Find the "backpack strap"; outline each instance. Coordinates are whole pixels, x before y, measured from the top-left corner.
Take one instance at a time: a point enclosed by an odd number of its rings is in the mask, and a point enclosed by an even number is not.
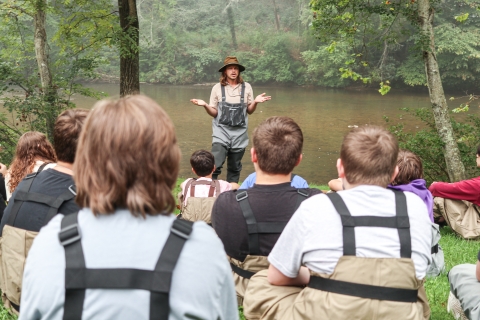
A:
[[[220,183],[218,180],[213,180],[213,181],[215,184],[215,195],[217,198],[220,193],[221,192]]]
[[[354,227],[374,227],[395,228],[398,230],[400,245],[400,256],[403,258],[411,258],[411,245],[410,228],[405,194],[402,191],[392,190],[395,194],[396,212],[396,216],[390,217],[366,216],[352,216],[349,211],[339,193],[330,193],[326,194],[334,206],[341,218],[343,229],[343,245],[344,255],[356,255],[355,231]]]
[[[22,180],[27,182],[26,183],[17,187],[16,194],[15,198],[11,199],[13,202],[12,210],[11,210],[9,218],[7,221],[7,225],[13,226],[19,211],[24,201],[30,201],[28,200],[23,200],[26,194],[28,194],[35,178],[40,173],[44,170],[45,166],[50,163],[45,162],[39,167],[37,171],[29,174]]]
[[[50,208],[44,220],[44,225],[45,225],[57,214],[59,209],[62,204],[66,202],[75,198],[77,193],[76,192],[76,186],[74,185],[70,185],[67,190],[55,199],[55,200],[50,207]]]
[[[112,269],[103,268],[99,269],[86,268],[83,250],[81,244],[81,234],[78,224],[78,212],[74,214],[65,216],[62,220],[59,236],[60,243],[64,246],[66,263],[65,278],[65,299],[63,319],[81,319],[82,315],[86,289],[141,289],[150,291],[150,320],[168,320],[170,310],[169,305],[169,295],[173,272],[181,252],[192,231],[193,223],[188,221],[178,219],[174,220],[168,237],[154,270],[130,269],[126,268]]]
[[[295,210],[296,211],[299,207],[302,202],[307,198],[309,197],[309,193],[308,189],[304,188],[301,188],[297,189],[297,195],[298,193],[297,200]]]
[[[188,190],[193,182],[197,179],[194,178],[191,178],[187,183],[184,188],[183,199],[186,199],[186,197]]]
[[[259,234],[280,234],[283,230],[288,222],[289,221],[277,222],[263,222],[257,223],[254,215],[248,200],[248,195],[247,191],[243,191],[236,194],[236,199],[240,206],[247,225],[247,229],[249,236],[249,253],[252,255],[260,255],[259,240]]]

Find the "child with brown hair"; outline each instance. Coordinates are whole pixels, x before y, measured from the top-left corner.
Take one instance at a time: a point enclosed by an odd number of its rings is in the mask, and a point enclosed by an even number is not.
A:
[[[426,182],[423,178],[423,167],[420,158],[414,153],[408,150],[400,149],[397,160],[397,164],[399,171],[397,175],[388,188],[402,191],[406,191],[414,193],[422,199],[426,205],[431,222],[434,222],[433,215],[433,199],[432,195],[426,186]]]
[[[178,196],[181,212],[180,218],[191,221],[203,220],[211,225],[211,213],[214,201],[219,194],[226,191],[239,189],[239,184],[232,182],[230,183],[223,180],[213,180],[212,175],[216,168],[213,154],[205,150],[197,150],[192,155],[190,159],[190,163],[192,167],[192,172],[199,178],[190,178],[184,181],[181,185],[181,191]]]

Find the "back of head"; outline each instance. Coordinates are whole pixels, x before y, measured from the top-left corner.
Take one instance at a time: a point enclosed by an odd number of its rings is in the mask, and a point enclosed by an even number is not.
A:
[[[390,182],[396,166],[398,151],[398,143],[395,137],[389,132],[381,127],[373,126],[365,126],[354,129],[345,136],[342,144],[340,157],[344,168],[347,181],[351,184],[357,184],[376,185],[386,187]]]
[[[396,177],[392,183],[394,185],[408,184],[412,181],[418,179],[423,179],[423,168],[422,163],[419,157],[414,153],[410,151],[401,149],[398,154],[397,165],[399,167],[399,171]]]
[[[215,164],[214,157],[212,153],[208,151],[201,149],[203,150],[198,150],[193,153],[190,159],[190,163],[192,167],[198,176],[203,177],[210,175],[213,172]]]
[[[179,168],[180,155],[173,124],[164,110],[153,100],[145,96],[137,95],[124,97],[117,100],[103,100],[96,103],[85,124],[85,129],[81,134],[74,166],[74,171],[77,188],[76,202],[82,207],[88,207],[96,214],[104,214],[113,213],[116,208],[128,208],[134,216],[144,215],[169,214],[163,210],[172,211],[176,205],[172,190],[175,185]]]
[[[54,127],[54,146],[59,161],[70,163],[74,163],[78,140],[86,118],[89,112],[87,109],[73,109],[69,110],[66,110],[57,117]]]
[[[32,172],[36,161],[37,160],[48,162],[56,162],[56,158],[54,150],[52,146],[43,133],[31,131],[22,135],[17,143],[15,156],[10,167],[10,180],[9,185],[11,192],[15,189],[19,182],[28,174]]]
[[[300,157],[303,146],[303,135],[301,130],[297,123],[292,119],[288,117],[281,117],[275,116],[267,119],[260,124],[253,132],[253,146],[256,152],[258,161],[258,165],[262,171],[271,174],[288,174],[292,172]]]

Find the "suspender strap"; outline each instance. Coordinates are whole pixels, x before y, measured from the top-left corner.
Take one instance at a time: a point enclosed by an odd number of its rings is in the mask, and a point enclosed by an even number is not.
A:
[[[242,82],[241,92],[240,95],[240,100],[241,98],[240,102],[243,106],[244,102],[245,92],[245,82]]]
[[[232,263],[230,263],[231,268],[233,272],[234,272],[238,275],[244,278],[249,279],[256,273],[251,271],[245,270],[237,266]]]
[[[438,243],[432,247],[431,250],[431,254],[435,254],[438,253],[439,249],[439,247]]]
[[[193,223],[188,221],[175,219],[172,225],[170,234],[161,253],[154,270],[126,269],[86,269],[77,220],[77,214],[64,217],[62,221],[62,229],[58,236],[65,249],[66,264],[65,281],[66,291],[64,313],[63,319],[81,319],[83,310],[83,304],[86,289],[141,289],[150,291],[150,319],[168,320],[169,312],[169,294],[172,278],[172,274],[184,245],[191,233]]]
[[[260,254],[258,233],[251,233],[257,226],[257,222],[254,216],[250,205],[248,199],[248,195],[247,191],[244,191],[236,194],[236,199],[240,206],[244,217],[245,218],[249,235],[249,250],[250,254],[255,255]]]
[[[297,193],[298,193],[296,205],[295,210],[296,211],[300,205],[309,195],[307,189],[301,188],[299,189],[297,189]]]
[[[85,270],[85,263],[83,251],[80,240],[81,237],[78,225],[78,213],[79,212],[65,216],[62,220],[61,225],[61,230],[59,234],[60,243],[64,246],[66,263],[65,278],[65,288],[66,286],[63,320],[72,320],[76,319],[81,320],[83,309],[83,303],[85,296],[85,289],[71,287],[70,282],[74,281],[76,277],[82,275],[81,270]]]
[[[407,210],[405,194],[401,191],[391,190],[394,191],[396,204],[396,216],[392,217],[362,216],[351,216],[350,213],[343,200],[338,193],[331,193],[327,194],[341,218],[343,227],[343,237],[344,255],[356,255],[355,236],[354,227],[373,227],[396,228],[398,231],[400,243],[400,256],[403,258],[411,258],[411,241],[409,220]]]
[[[195,187],[198,185],[210,185],[209,194],[208,192],[208,197],[213,197],[215,192],[218,195],[220,189],[220,185],[218,181],[219,180],[206,181],[202,181],[204,180],[198,181],[199,180],[194,181],[190,180],[185,187],[185,195],[189,186],[190,188],[190,197],[195,197]],[[217,190],[216,192],[214,191]]]
[[[312,276],[308,285],[308,287],[320,290],[339,294],[352,296],[369,299],[394,301],[401,302],[417,302],[418,290],[410,289],[393,288],[369,285],[348,282],[314,276]]]
[[[66,191],[56,198],[53,204],[50,208],[46,216],[45,215],[44,225],[45,225],[57,214],[59,209],[62,204],[76,197],[76,189],[75,185],[70,185],[68,189]]]
[[[401,247],[400,250],[400,256],[403,258],[411,258],[412,249],[411,248],[411,240],[409,219],[407,210],[407,206],[405,194],[401,191],[396,190],[392,190],[395,195],[396,206],[397,228]]]
[[[50,164],[46,162],[42,164],[36,172],[31,173],[27,175],[24,179],[26,182],[25,184],[19,186],[15,197],[13,200],[14,204],[13,202],[12,210],[8,219],[7,224],[13,226],[21,206],[22,205],[24,201],[29,201],[27,200],[23,200],[19,198],[18,199],[18,194],[22,194],[20,196],[25,193],[29,192],[35,178],[40,172],[42,172],[46,165]]]
[[[226,100],[225,90],[225,86],[221,85],[222,101],[223,102],[227,101]]]
[[[330,200],[334,206],[336,210],[340,215],[343,227],[343,253],[345,256],[350,255],[356,256],[356,254],[355,229],[354,231],[355,224],[353,219],[350,213],[343,200],[338,193],[328,193],[327,196]]]

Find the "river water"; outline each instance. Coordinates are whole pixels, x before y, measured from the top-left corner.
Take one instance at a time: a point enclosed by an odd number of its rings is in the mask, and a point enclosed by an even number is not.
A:
[[[349,126],[360,125],[386,125],[383,116],[389,116],[394,123],[404,112],[400,108],[417,108],[430,106],[428,93],[417,94],[392,92],[383,97],[376,91],[357,91],[311,88],[265,87],[253,86],[255,96],[263,92],[273,97],[271,101],[258,105],[256,112],[249,116],[249,136],[260,122],[271,116],[290,116],[301,126],[304,136],[303,161],[293,172],[303,177],[310,183],[326,184],[330,179],[337,177],[336,164],[343,136],[350,130]],[[188,100],[195,98],[209,101],[211,86],[170,86],[142,85],[141,91],[159,103],[166,111],[174,122],[182,154],[180,177],[191,177],[189,158],[192,152],[198,149],[211,149],[211,119],[202,107],[195,106]],[[110,84],[95,84],[90,86],[111,96],[118,96],[118,85]],[[251,142],[243,159],[242,180],[254,170],[249,154]],[[73,102],[79,107],[91,108],[95,102],[93,99],[76,96]],[[418,128],[422,124],[409,117],[405,127],[412,129]],[[220,177],[225,179],[225,170]]]

